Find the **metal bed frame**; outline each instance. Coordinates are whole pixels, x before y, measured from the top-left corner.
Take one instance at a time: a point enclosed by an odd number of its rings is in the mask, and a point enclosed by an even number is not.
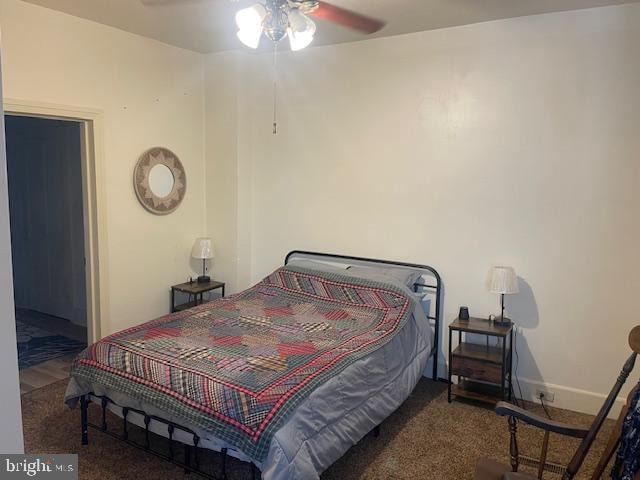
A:
[[[222,472],[219,476],[211,471],[205,471],[202,467],[198,450],[201,440],[197,433],[191,429],[170,421],[134,408],[120,406],[108,397],[91,392],[80,397],[81,415],[81,433],[82,445],[88,445],[88,432],[89,426],[129,445],[152,454],[184,469],[184,473],[194,473],[210,480],[227,480],[228,449],[222,448],[219,468]],[[436,285],[419,281],[414,284],[414,291],[419,292],[421,288],[432,292],[435,296],[435,304],[434,313],[428,312],[426,317],[434,323],[434,343],[429,356],[433,356],[433,365],[432,380],[438,381],[438,361],[442,291],[442,281],[438,272],[432,266],[335,254],[330,254],[299,250],[293,250],[286,255],[284,263],[285,267],[293,257],[311,258],[327,260],[332,260],[336,263],[343,263],[357,265],[384,265],[410,268],[427,272],[433,276]],[[150,428],[153,423],[167,427],[168,453],[152,447],[152,432]],[[139,443],[130,438],[129,424],[136,425],[128,418],[132,412],[142,417],[144,425],[144,443]],[[122,428],[120,432],[109,431],[106,413],[110,404],[120,409],[122,413]],[[88,409],[92,398],[99,399],[101,410],[101,421],[98,425],[88,420]],[[192,446],[173,438],[177,430],[191,437]],[[254,463],[251,463],[251,476],[253,480],[261,478],[261,473]],[[178,455],[174,443],[182,444],[183,454]],[[372,430],[373,435],[377,437],[380,429],[379,425]]]

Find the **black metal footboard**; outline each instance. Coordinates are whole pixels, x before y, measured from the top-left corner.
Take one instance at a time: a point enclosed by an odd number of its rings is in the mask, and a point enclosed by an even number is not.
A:
[[[200,438],[193,430],[176,423],[134,408],[120,406],[108,397],[91,393],[80,397],[81,411],[82,445],[88,445],[88,432],[89,426],[110,436],[180,467],[187,473],[194,473],[210,480],[227,480],[227,467],[228,453],[227,449],[222,449],[219,465],[220,473],[204,469],[202,464],[199,450]],[[149,429],[154,422],[165,426],[167,430],[168,454],[153,446],[152,438],[158,436]],[[143,428],[144,432],[144,442],[140,443],[130,438],[130,423],[128,416],[133,412],[144,418],[144,428],[134,424],[136,428]],[[107,422],[107,410],[110,403],[122,410],[122,432],[110,431]],[[95,424],[88,420],[88,411],[91,396],[100,400],[101,414],[101,425]],[[246,478],[256,480],[261,478],[260,470],[251,462],[249,471]],[[176,431],[180,431],[191,436],[193,446],[175,439]],[[177,451],[181,444],[182,452]]]

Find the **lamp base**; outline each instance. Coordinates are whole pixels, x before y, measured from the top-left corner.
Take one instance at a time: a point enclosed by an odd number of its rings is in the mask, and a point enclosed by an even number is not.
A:
[[[496,317],[494,321],[495,325],[500,326],[508,326],[512,325],[512,321],[510,318],[506,317]]]
[[[209,276],[206,276],[202,275],[204,276],[199,276],[197,279],[197,283],[209,283],[211,280]]]

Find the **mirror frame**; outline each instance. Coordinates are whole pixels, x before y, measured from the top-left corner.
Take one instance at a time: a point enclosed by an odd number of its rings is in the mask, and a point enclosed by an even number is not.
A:
[[[133,177],[135,193],[138,199],[144,208],[150,212],[157,215],[166,215],[171,213],[176,210],[183,200],[186,193],[186,174],[183,166],[178,157],[171,151],[163,147],[155,147],[148,150],[141,155],[135,167]],[[159,197],[152,192],[149,183],[149,175],[152,168],[158,164],[163,165],[170,169],[174,179],[173,187],[170,193],[165,197]]]

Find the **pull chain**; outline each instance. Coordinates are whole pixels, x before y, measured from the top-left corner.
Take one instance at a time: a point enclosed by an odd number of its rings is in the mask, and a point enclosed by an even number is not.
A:
[[[273,128],[273,134],[276,135],[277,133],[277,51],[278,43],[274,42],[273,67]]]

